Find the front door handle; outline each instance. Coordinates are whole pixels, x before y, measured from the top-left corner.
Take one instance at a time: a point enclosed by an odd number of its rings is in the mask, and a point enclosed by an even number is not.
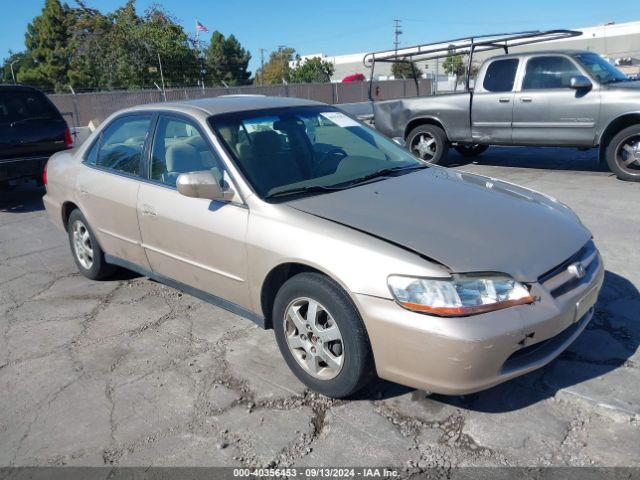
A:
[[[151,206],[147,204],[143,204],[142,209],[142,214],[145,215],[152,216],[156,216],[156,214],[155,209]]]
[[[510,102],[510,98],[508,97],[501,97],[500,99],[499,97],[499,102],[502,103],[508,103]]]
[[[521,97],[521,102],[526,103],[530,103],[532,102],[532,98],[530,97]]]

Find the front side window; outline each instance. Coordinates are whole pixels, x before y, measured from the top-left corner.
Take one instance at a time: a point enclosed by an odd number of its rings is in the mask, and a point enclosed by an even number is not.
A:
[[[483,83],[483,87],[486,91],[493,92],[512,92],[519,60],[514,58],[510,59],[496,60],[490,63],[486,71]]]
[[[99,141],[90,150],[86,158],[86,162],[110,170],[131,175],[140,175],[140,162],[151,120],[151,116],[126,116],[115,120],[101,133]]]
[[[545,89],[570,88],[570,82],[572,77],[582,75],[575,65],[568,59],[564,57],[548,56],[546,57],[536,57],[529,59],[526,66],[526,70],[522,86],[522,90]]]
[[[585,53],[583,54],[577,54],[574,58],[585,68],[589,71],[591,75],[597,79],[601,83],[612,83],[628,81],[630,79],[613,65],[596,53]]]
[[[419,168],[425,165],[394,143],[376,132],[366,128],[346,115],[329,107],[291,107],[263,111],[243,112],[212,117],[209,121],[217,135],[257,193],[264,198],[296,191],[316,189],[347,188],[366,176],[375,175],[383,169],[404,169]]]
[[[207,143],[202,137],[199,131],[193,124],[181,119],[169,117],[160,117],[156,130],[152,153],[150,175],[151,179],[170,186],[175,186],[178,176],[183,173],[210,170],[218,180],[222,182],[222,171],[220,164]]]

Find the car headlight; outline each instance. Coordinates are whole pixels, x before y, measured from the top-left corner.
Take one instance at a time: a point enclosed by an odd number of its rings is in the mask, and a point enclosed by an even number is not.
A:
[[[443,316],[465,316],[488,312],[513,306],[531,303],[535,301],[528,288],[507,275],[455,275],[449,279],[441,279],[421,278],[393,275],[388,278],[388,285],[394,297],[398,303],[409,310]]]

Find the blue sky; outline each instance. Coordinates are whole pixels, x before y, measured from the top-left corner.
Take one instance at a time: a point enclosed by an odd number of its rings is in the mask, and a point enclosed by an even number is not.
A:
[[[233,33],[254,56],[250,65],[252,71],[259,65],[260,49],[275,50],[278,45],[292,46],[301,54],[323,53],[333,55],[391,48],[393,40],[393,19],[401,19],[404,33],[400,38],[403,45],[442,40],[472,34],[495,33],[533,29],[585,27],[612,21],[619,22],[640,20],[640,3],[636,0],[618,0],[607,2],[600,0],[538,0],[534,1],[512,0],[437,1],[427,0],[210,0],[137,0],[138,10],[142,11],[152,3],[159,3],[176,16],[189,32],[193,33],[196,17],[212,31],[218,29],[226,35]],[[17,4],[11,0],[0,0],[0,58],[5,57],[9,50],[18,51],[24,48],[24,33],[29,22],[42,8],[45,0],[22,0]],[[103,11],[112,11],[126,0],[87,0],[87,4]]]

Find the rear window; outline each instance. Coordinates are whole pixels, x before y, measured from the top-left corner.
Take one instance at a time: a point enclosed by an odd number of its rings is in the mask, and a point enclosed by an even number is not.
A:
[[[43,94],[33,91],[0,90],[0,124],[8,124],[21,121],[36,120],[45,120],[60,119],[60,114],[46,98]]]
[[[488,67],[484,78],[483,85],[484,89],[490,92],[510,92],[513,88],[514,82],[519,60],[517,59],[506,59],[502,60],[494,60]]]

